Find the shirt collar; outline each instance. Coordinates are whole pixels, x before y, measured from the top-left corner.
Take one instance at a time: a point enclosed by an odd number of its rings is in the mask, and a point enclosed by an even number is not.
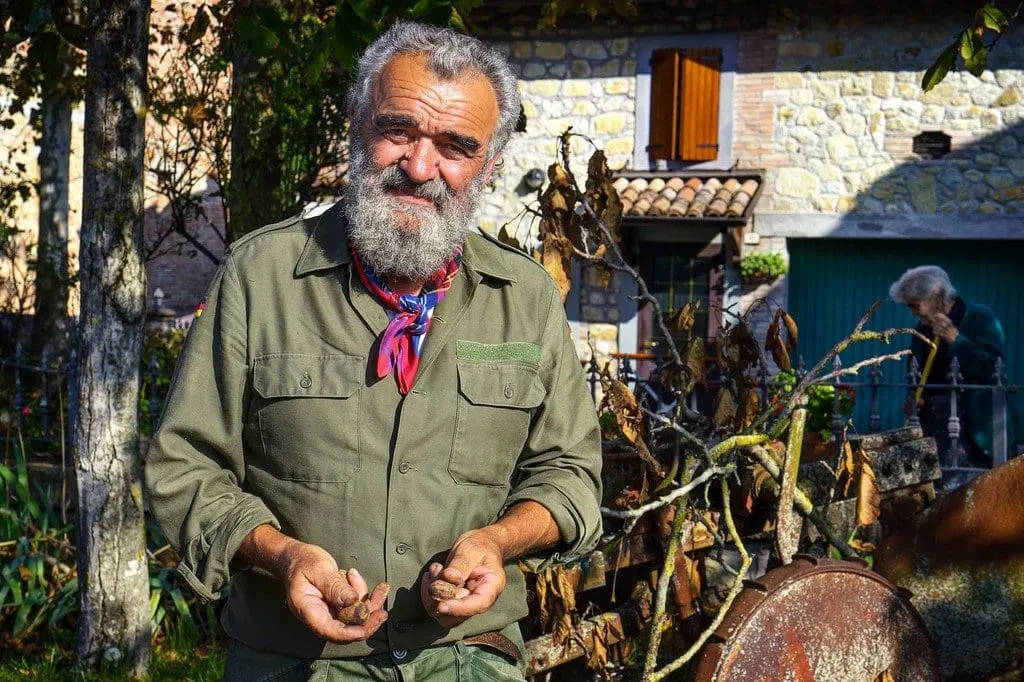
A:
[[[351,259],[347,234],[347,221],[341,200],[321,214],[305,220],[309,236],[296,264],[294,272],[297,278],[309,273],[349,264]],[[469,270],[492,278],[512,283],[518,281],[505,259],[512,257],[501,246],[486,243],[491,239],[470,231],[466,237],[463,255],[463,266]]]

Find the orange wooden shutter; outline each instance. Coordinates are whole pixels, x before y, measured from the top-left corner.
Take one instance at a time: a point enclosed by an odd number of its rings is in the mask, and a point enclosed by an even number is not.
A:
[[[703,161],[716,159],[718,155],[719,94],[722,53],[721,48],[685,49],[682,56],[682,101],[678,113],[679,129],[677,154],[675,158],[685,161]]]
[[[648,151],[650,160],[667,159],[675,159],[679,143],[677,123],[679,119],[681,99],[680,95],[681,59],[679,51],[674,49],[653,50],[651,61],[651,83],[650,130]]]

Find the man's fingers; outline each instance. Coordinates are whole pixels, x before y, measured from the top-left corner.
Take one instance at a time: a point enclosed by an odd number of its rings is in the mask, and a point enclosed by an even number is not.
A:
[[[355,571],[348,571],[348,579],[343,579],[338,573],[332,573],[322,576],[315,576],[320,579],[313,585],[320,591],[325,601],[341,606],[347,606],[360,600],[362,595],[351,585]],[[363,594],[365,594],[365,581],[363,581]]]
[[[494,603],[498,597],[501,590],[497,576],[493,574],[481,576],[475,589],[464,596],[457,599],[444,601],[438,605],[438,610],[442,615],[457,617],[466,617],[486,612]]]
[[[458,586],[463,586],[467,577],[473,568],[468,561],[457,556],[453,558],[447,566],[443,568],[440,577],[448,582]]]
[[[389,583],[379,583],[374,589],[367,599],[367,605],[370,610],[372,619],[372,614],[382,609],[386,601],[390,588]]]
[[[357,593],[357,598],[361,600],[364,599],[368,592],[368,587],[366,581],[356,569],[352,568],[347,571],[347,580],[349,584]]]
[[[301,621],[316,635],[337,643],[347,643],[366,638],[361,636],[363,628],[347,626],[333,618],[327,605],[324,601],[307,594],[294,604],[294,610]]]

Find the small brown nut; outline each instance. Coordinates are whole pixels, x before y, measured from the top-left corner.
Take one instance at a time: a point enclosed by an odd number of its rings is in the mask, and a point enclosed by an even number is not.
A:
[[[341,609],[338,613],[337,619],[347,625],[363,625],[367,620],[370,612],[369,608],[365,602],[360,601]]]
[[[431,597],[436,601],[443,601],[457,598],[460,589],[458,586],[440,579],[434,581],[429,585],[428,590]]]

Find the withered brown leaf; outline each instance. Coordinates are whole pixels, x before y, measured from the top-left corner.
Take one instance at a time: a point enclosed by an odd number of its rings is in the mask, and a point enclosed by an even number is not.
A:
[[[791,368],[791,363],[788,348],[781,335],[781,310],[776,312],[766,331],[765,346],[771,353],[775,364],[783,371],[789,371]]]
[[[548,233],[543,242],[542,264],[559,288],[563,305],[567,299],[571,286],[571,271],[572,248],[569,240],[564,237]]]
[[[798,327],[794,319],[787,313],[783,311],[782,314],[782,319],[787,332],[786,345],[787,349],[791,352],[797,348],[798,342]]]
[[[741,390],[740,397],[740,403],[738,412],[736,416],[737,425],[737,429],[741,431],[745,430],[751,426],[759,414],[761,406],[761,398],[759,393],[756,388],[750,386],[746,386]]]
[[[707,359],[704,338],[697,337],[692,339],[686,352],[685,365],[694,383],[704,385],[707,380]]]
[[[719,391],[716,397],[715,408],[713,422],[718,429],[721,430],[732,428],[736,413],[736,407],[734,398],[732,392],[727,388],[722,387]]]
[[[858,479],[858,494],[856,516],[856,522],[858,526],[868,526],[875,522],[880,514],[880,495],[875,476],[871,467],[869,459],[862,449],[858,449],[858,456],[860,473]]]
[[[701,302],[699,298],[688,302],[679,308],[671,318],[671,323],[675,330],[681,333],[689,331],[693,327]]]

